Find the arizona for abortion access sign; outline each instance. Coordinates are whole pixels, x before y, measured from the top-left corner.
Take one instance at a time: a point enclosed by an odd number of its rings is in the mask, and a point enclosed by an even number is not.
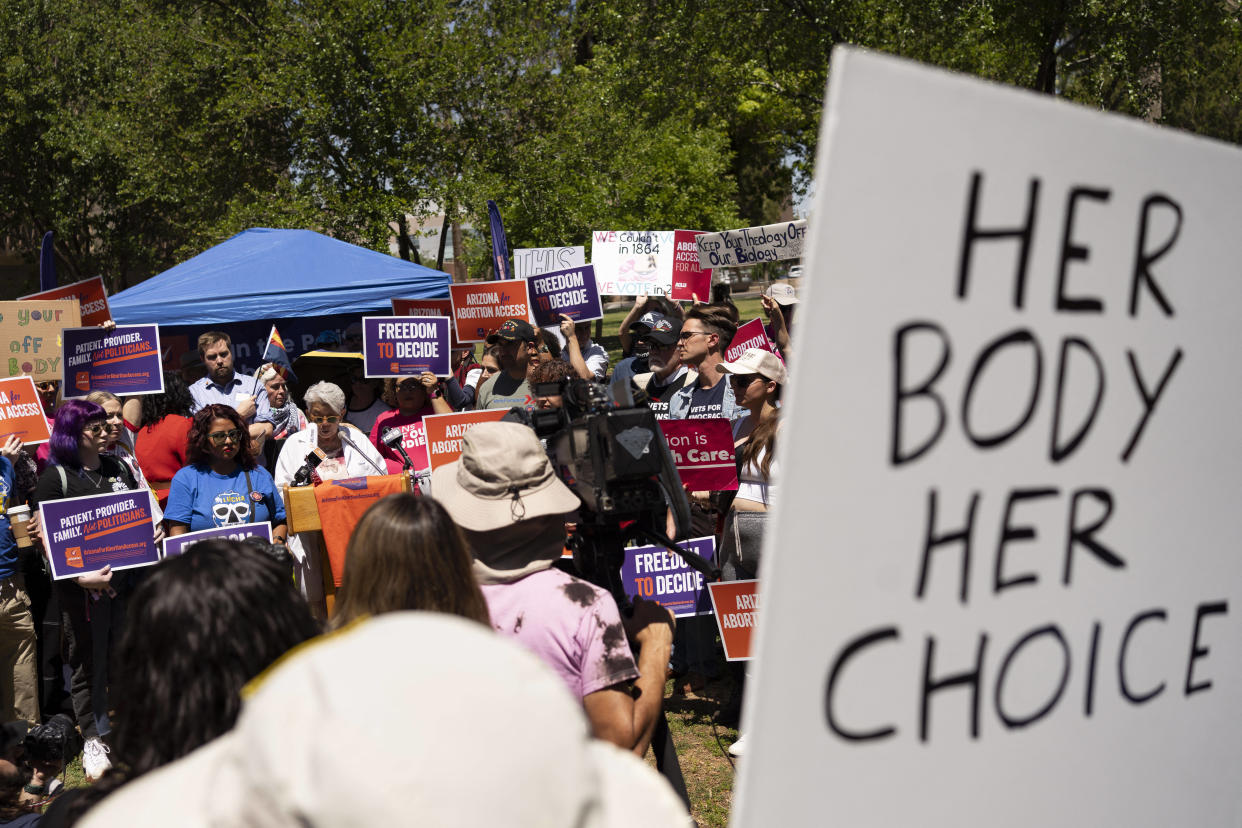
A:
[[[1242,555],[1242,480],[1237,313],[1242,304],[1242,153],[1238,149],[879,55],[839,48],[835,51],[824,119],[802,315],[818,324],[794,330],[808,359],[795,360],[779,445],[780,492],[765,540],[755,677],[743,718],[752,737],[740,773],[734,826],[830,822],[837,825],[1236,825],[1242,764]],[[788,645],[806,639],[809,605],[816,606],[814,647]]]

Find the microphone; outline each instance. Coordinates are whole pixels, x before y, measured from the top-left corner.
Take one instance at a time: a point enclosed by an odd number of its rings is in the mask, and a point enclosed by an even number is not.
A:
[[[404,463],[403,470],[409,470],[413,468],[413,462],[401,444],[402,442],[402,434],[400,429],[394,427],[386,430],[383,434],[381,440],[386,446],[400,453]]]
[[[349,438],[347,433],[348,429],[344,427],[339,429],[338,434],[344,443],[348,445],[364,459],[373,468],[381,475],[387,475],[387,469],[381,468],[368,456]]]
[[[291,483],[291,487],[302,487],[310,484],[313,472],[320,464],[324,458],[324,454],[317,448],[307,454],[303,465],[296,473]]]

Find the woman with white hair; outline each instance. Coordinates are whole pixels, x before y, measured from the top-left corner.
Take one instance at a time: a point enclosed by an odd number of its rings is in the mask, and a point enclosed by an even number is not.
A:
[[[384,459],[363,433],[345,422],[346,402],[344,392],[335,384],[320,381],[309,388],[304,396],[310,423],[306,428],[290,435],[286,440],[277,460],[274,478],[278,487],[290,484],[306,464],[309,454],[320,458],[310,475],[310,484],[317,484],[325,480],[387,474]],[[322,612],[323,593],[320,544],[315,532],[290,534],[288,548],[295,559],[295,573],[300,589],[310,602],[313,611]]]

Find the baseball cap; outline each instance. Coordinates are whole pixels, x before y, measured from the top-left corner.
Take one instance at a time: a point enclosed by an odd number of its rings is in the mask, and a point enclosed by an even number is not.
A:
[[[799,303],[798,301],[795,289],[787,282],[783,281],[775,281],[768,286],[763,295],[775,301],[781,305],[786,306]]]
[[[717,365],[718,372],[725,374],[757,374],[780,384],[784,384],[787,377],[786,368],[779,358],[771,352],[760,348],[749,348],[737,360],[730,362],[722,362]]]
[[[499,341],[517,341],[530,342],[535,341],[536,337],[533,328],[527,321],[518,319],[509,319],[504,322],[492,333],[486,339],[487,344],[494,344]]]
[[[340,344],[341,340],[339,335],[335,330],[325,329],[318,334],[315,341],[315,345]]]
[[[682,320],[661,316],[646,332],[639,334],[640,338],[652,340],[658,344],[665,346],[671,345],[676,343],[682,327]]]

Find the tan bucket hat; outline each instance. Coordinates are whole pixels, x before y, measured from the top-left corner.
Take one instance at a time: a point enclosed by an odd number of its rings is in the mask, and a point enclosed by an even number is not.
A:
[[[521,521],[543,516],[568,513],[580,508],[580,500],[556,476],[541,443],[529,426],[510,422],[484,422],[473,427],[463,436],[463,450],[460,459],[435,470],[431,479],[432,495],[442,504],[456,523],[464,529],[479,532],[497,530]]]

